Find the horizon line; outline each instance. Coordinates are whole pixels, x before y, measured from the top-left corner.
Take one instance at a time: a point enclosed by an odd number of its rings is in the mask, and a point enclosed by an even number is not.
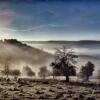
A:
[[[89,40],[91,39],[86,39],[74,40],[33,40],[35,39],[31,40],[22,40],[15,38],[6,38],[4,39],[0,39],[0,41],[3,40],[11,40],[11,39],[13,40],[24,41],[22,42],[26,41],[30,41],[39,42],[39,41],[43,42],[41,41],[46,42],[44,41],[53,42],[60,41],[62,42],[66,41],[64,42],[69,41],[69,42],[72,41],[77,41],[75,42],[80,41],[98,41],[96,42],[100,41],[100,40],[96,40],[95,38],[95,40],[93,39]]]

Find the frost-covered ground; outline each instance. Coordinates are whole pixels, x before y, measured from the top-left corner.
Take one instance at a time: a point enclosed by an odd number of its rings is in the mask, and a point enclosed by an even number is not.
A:
[[[29,80],[24,80],[16,83],[15,81],[10,81],[8,82],[4,81],[0,81],[0,100],[86,100],[87,97],[92,95],[93,93],[93,96],[97,99],[95,100],[100,100],[100,91],[98,90],[94,91],[94,86],[87,86],[80,84],[69,84],[65,82],[61,81],[45,80],[46,81],[40,80],[35,80],[27,81]],[[83,99],[78,99],[79,97],[83,97]]]

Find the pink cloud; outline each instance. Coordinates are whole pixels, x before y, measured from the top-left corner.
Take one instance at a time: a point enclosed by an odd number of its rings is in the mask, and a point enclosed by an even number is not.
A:
[[[14,14],[13,10],[9,9],[3,9],[5,10],[0,10],[0,27],[5,27],[9,26],[12,22],[13,20]]]

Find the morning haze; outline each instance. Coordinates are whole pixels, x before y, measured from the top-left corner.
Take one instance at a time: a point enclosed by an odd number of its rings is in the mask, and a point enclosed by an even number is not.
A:
[[[100,58],[100,27],[99,29],[100,23],[100,2],[97,0],[0,0],[0,91],[0,98],[3,100],[57,100],[100,100]]]

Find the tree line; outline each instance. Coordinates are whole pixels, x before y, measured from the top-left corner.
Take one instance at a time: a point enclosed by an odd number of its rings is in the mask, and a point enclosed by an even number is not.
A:
[[[57,48],[54,55],[54,60],[55,61],[51,62],[50,67],[52,67],[52,71],[48,70],[46,66],[44,66],[40,67],[38,74],[38,76],[43,78],[44,79],[49,76],[53,76],[54,79],[57,76],[65,76],[66,80],[66,82],[69,82],[70,80],[70,78],[68,77],[73,76],[77,76],[81,78],[82,78],[82,80],[83,82],[88,81],[91,76],[92,76],[95,69],[95,65],[90,61],[89,61],[83,66],[81,66],[80,70],[81,71],[77,74],[76,70],[77,66],[75,66],[77,62],[78,56],[71,50],[65,49],[67,48],[63,46],[62,48]],[[4,70],[1,71],[2,75],[5,75],[8,79],[8,76],[15,76],[13,77],[17,80],[20,75],[22,74],[20,70],[18,69],[12,69],[14,70],[9,69],[9,65],[7,63],[4,67]],[[23,72],[29,77],[34,77],[36,75],[34,71],[30,68],[32,67],[26,66],[24,67],[23,68]],[[100,78],[100,69],[98,72],[98,78]]]

